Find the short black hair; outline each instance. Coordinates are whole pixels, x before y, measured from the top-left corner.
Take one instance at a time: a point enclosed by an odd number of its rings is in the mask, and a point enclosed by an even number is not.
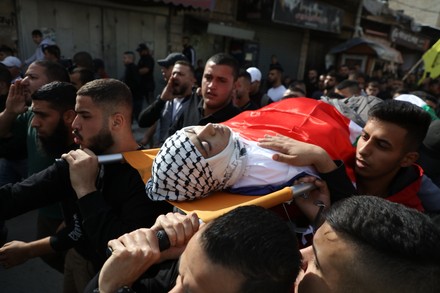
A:
[[[374,119],[395,124],[407,131],[407,135],[406,139],[407,143],[406,149],[410,151],[416,151],[420,146],[426,134],[431,122],[431,117],[425,110],[411,103],[405,101],[401,101],[390,99],[377,104],[370,108],[368,115],[368,120]]]
[[[31,34],[33,35],[31,36],[38,36],[42,37],[43,36],[42,32],[38,29],[34,29],[36,30],[33,30]]]
[[[221,65],[225,65],[231,67],[233,75],[233,80],[236,81],[238,77],[239,69],[239,65],[236,59],[229,55],[224,53],[218,53],[209,58],[207,62],[213,62],[214,64]]]
[[[46,60],[37,60],[39,61],[35,61],[32,63],[45,68],[45,73],[49,81],[57,81],[70,82],[70,78],[67,69],[63,66],[60,63]]]
[[[80,81],[83,85],[95,79],[95,73],[92,71],[88,69],[84,68],[76,68],[72,70],[71,74],[78,73],[79,73]]]
[[[330,76],[335,78],[337,82],[338,83],[342,82],[344,79],[345,78],[336,72],[337,71],[331,70],[333,71],[329,71],[326,75],[326,76]]]
[[[201,245],[210,260],[214,263],[241,274],[245,280],[241,287],[240,292],[260,293],[265,292],[289,292],[299,272],[301,262],[301,258],[294,233],[280,217],[273,212],[257,206],[246,206],[237,208],[229,212],[209,223],[200,236]]]
[[[238,76],[239,77],[237,78],[242,77],[248,80],[250,84],[252,79],[252,78],[249,72],[248,72],[244,69],[240,69]]]
[[[0,82],[4,82],[9,86],[12,80],[12,76],[10,72],[7,67],[0,63]]]
[[[440,287],[440,252],[439,248],[440,238],[440,230],[429,217],[415,210],[379,197],[371,196],[353,196],[335,204],[324,214],[325,220],[343,240],[354,245],[355,258],[351,267],[341,269],[346,273],[342,286],[352,288],[345,290],[341,290],[337,292],[381,292],[437,292]]]
[[[76,94],[77,90],[71,83],[65,82],[55,81],[44,85],[33,94],[32,95],[32,100],[41,100],[49,102],[52,108],[62,113],[68,110],[74,110],[75,106],[76,98]]]
[[[128,121],[131,121],[132,109],[132,95],[130,90],[126,84],[116,79],[109,78],[107,79],[97,79],[89,82],[84,85],[78,90],[77,95],[80,96],[89,96],[95,104],[99,104],[105,112],[107,116],[109,116],[117,112],[120,112],[121,107],[125,108],[129,113],[129,117],[126,117]]]
[[[342,90],[343,89],[350,88],[354,88],[359,89],[359,83],[357,81],[353,80],[346,79],[342,81],[336,86],[336,89]]]
[[[13,54],[13,49],[6,45],[1,45],[0,48],[0,52],[3,52],[7,54],[8,55],[12,56]]]
[[[85,51],[82,51],[75,53],[72,59],[73,64],[77,67],[81,67],[86,68],[92,70],[94,70],[94,66],[93,59],[90,53],[89,53]]]
[[[190,71],[194,77],[195,75],[195,70],[191,63],[187,62],[189,61],[183,60],[179,60],[175,62],[174,65],[178,64],[189,67]]]
[[[55,56],[58,59],[62,58],[61,57],[61,53],[60,48],[56,45],[49,45],[45,47],[44,46],[44,51],[46,51],[51,54]]]

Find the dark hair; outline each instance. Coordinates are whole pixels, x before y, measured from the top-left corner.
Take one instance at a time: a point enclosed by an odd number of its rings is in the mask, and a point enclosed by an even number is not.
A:
[[[240,69],[238,76],[238,78],[242,77],[249,81],[250,84],[252,79],[252,78],[249,72],[248,72],[244,69]]]
[[[90,81],[95,80],[95,76],[94,72],[88,69],[84,68],[76,68],[72,70],[71,74],[78,73],[79,73],[80,79],[81,84],[83,85]]]
[[[331,71],[330,71],[325,75],[327,76],[334,77],[336,79],[337,83],[339,83],[344,80],[344,77],[343,77],[335,71],[333,70]]]
[[[399,88],[394,91],[394,95],[397,95],[410,94],[410,91],[406,88]]]
[[[236,81],[238,77],[239,69],[239,65],[236,59],[235,59],[231,56],[224,53],[218,53],[209,58],[207,62],[213,62],[214,64],[221,65],[225,65],[231,67],[234,81]]]
[[[178,64],[181,65],[189,67],[190,71],[193,76],[195,76],[195,71],[193,66],[192,65],[192,64],[185,60],[179,60],[175,62],[174,65]]]
[[[120,108],[122,107],[128,110],[129,113],[129,117],[125,117],[131,122],[132,108],[132,95],[130,90],[126,84],[118,80],[109,78],[110,79],[99,79],[91,81],[87,83],[80,88],[77,93],[78,96],[88,96],[92,99],[93,103],[98,104],[104,109],[105,113],[109,116],[117,112],[121,112]]]
[[[53,55],[58,59],[62,58],[61,57],[61,53],[60,48],[56,45],[49,45],[44,48],[44,51],[46,51],[52,55]]]
[[[52,81],[57,81],[70,82],[70,78],[67,69],[60,64],[61,63],[45,60],[37,60],[39,61],[35,61],[32,63],[45,68],[45,73],[50,83]]]
[[[94,70],[94,65],[92,56],[87,52],[85,51],[80,51],[73,55],[72,61],[76,67],[80,67],[89,69],[90,70]]]
[[[12,76],[10,72],[7,67],[2,64],[0,64],[0,82],[4,82],[9,86],[12,80]]]
[[[36,30],[33,30],[31,34],[33,35],[31,36],[38,36],[42,37],[43,36],[42,32],[38,29],[34,29]]]
[[[359,95],[359,93],[360,89],[359,84],[356,80],[352,80],[346,79],[342,81],[337,85],[336,84],[336,89],[340,90],[347,89],[349,90],[352,95]]]
[[[71,83],[65,82],[55,81],[44,85],[33,94],[32,95],[32,100],[41,100],[46,101],[50,103],[52,108],[62,113],[68,110],[73,110],[75,107],[76,98],[76,94],[77,90]]]
[[[356,90],[356,89],[359,90],[359,83],[355,80],[347,79],[345,79],[339,83],[336,87],[338,90],[342,90],[348,88]]]
[[[135,53],[132,51],[126,51],[122,54],[126,55],[130,55],[134,57],[135,57]]]
[[[370,81],[369,83],[368,81],[367,87],[369,86],[377,88],[381,87],[380,86],[380,85],[378,81]]]
[[[0,52],[3,52],[7,54],[8,55],[12,56],[13,54],[13,49],[6,45],[1,45],[0,48]]]
[[[339,292],[437,292],[440,287],[440,252],[439,248],[440,238],[440,230],[430,218],[420,212],[378,197],[370,196],[354,196],[333,205],[324,215],[325,220],[342,239],[354,245],[355,256],[351,268],[345,268],[344,286],[355,288],[357,290],[343,290]]]
[[[251,292],[255,293],[266,292],[289,292],[299,272],[301,261],[301,256],[299,252],[295,236],[286,224],[274,213],[261,207],[255,206],[246,206],[237,208],[209,223],[200,236],[201,245],[210,260],[214,263],[236,272],[243,276],[245,280],[241,287],[240,293]]]
[[[306,95],[305,88],[306,88],[305,83],[301,80],[297,80],[292,82],[288,85],[288,89],[292,91],[294,91],[301,92],[304,96]]]
[[[395,124],[407,131],[406,139],[407,143],[406,149],[413,152],[419,148],[426,134],[431,121],[431,117],[426,111],[419,107],[408,102],[389,99],[375,105],[368,111],[368,120],[375,119]]]
[[[94,69],[95,72],[102,68],[103,70],[105,67],[105,65],[104,60],[98,58],[94,58],[96,59],[93,59]]]

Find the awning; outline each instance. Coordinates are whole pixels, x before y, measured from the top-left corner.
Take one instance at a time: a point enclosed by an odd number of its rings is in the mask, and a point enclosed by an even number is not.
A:
[[[213,10],[215,5],[215,0],[155,0],[153,1],[160,2],[164,2],[162,3],[177,5],[177,6],[181,5],[185,7],[201,8],[202,9]]]
[[[376,53],[378,57],[383,60],[398,63],[402,65],[403,61],[401,53],[397,50],[385,44],[375,41],[371,39],[363,38],[353,38],[331,49],[329,53],[332,54],[343,52],[353,47],[360,45],[366,45],[373,49]]]

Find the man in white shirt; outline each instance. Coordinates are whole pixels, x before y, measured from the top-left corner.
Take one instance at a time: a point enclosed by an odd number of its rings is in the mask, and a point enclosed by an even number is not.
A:
[[[268,90],[267,95],[268,95],[270,99],[269,103],[271,102],[275,102],[279,101],[283,97],[284,93],[286,90],[285,86],[282,83],[282,78],[283,68],[278,64],[271,64],[270,69],[268,76],[268,80],[270,84],[272,87]]]

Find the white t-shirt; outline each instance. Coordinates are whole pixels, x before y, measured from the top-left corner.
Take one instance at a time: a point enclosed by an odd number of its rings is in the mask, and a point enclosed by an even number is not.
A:
[[[282,98],[286,90],[286,89],[283,84],[279,86],[273,89],[273,87],[268,90],[267,94],[271,99],[273,102],[277,102],[278,101]]]

